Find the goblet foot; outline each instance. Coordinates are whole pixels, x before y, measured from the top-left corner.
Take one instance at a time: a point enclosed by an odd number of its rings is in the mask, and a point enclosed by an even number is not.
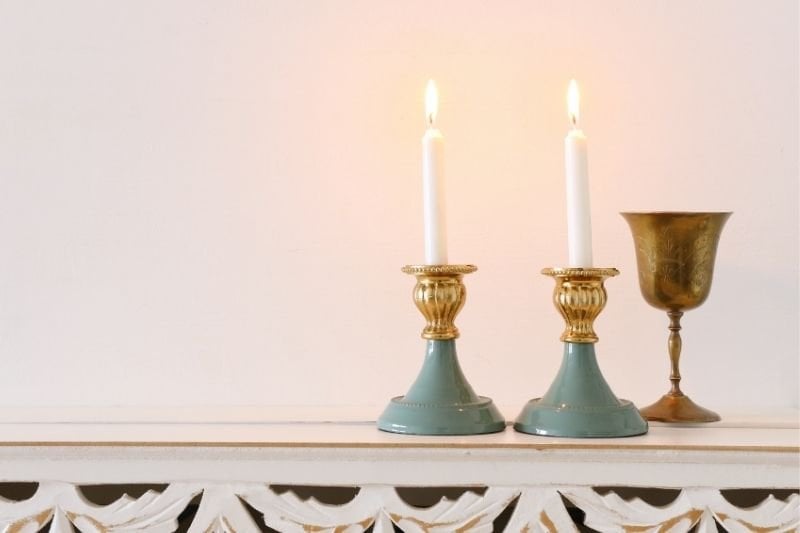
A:
[[[640,409],[641,414],[648,420],[661,422],[696,423],[703,423],[721,421],[720,416],[714,412],[698,405],[687,396],[683,394],[674,394],[668,393],[653,404]]]

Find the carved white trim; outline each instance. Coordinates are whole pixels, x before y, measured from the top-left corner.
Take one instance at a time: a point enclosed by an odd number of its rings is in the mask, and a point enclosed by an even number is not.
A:
[[[156,533],[174,531],[178,526],[177,518],[196,494],[203,490],[201,486],[192,487],[182,484],[169,485],[164,492],[149,491],[135,499],[125,495],[107,506],[98,506],[88,502],[75,484],[58,482],[45,482],[40,484],[34,496],[27,500],[16,502],[3,499],[0,503],[0,526],[4,532],[38,532],[46,523],[51,522],[50,532],[73,533],[72,524],[84,532],[145,531]]]
[[[558,490],[548,487],[528,487],[521,490],[518,502],[507,527],[505,531],[514,531],[535,533],[542,532],[552,532],[577,533],[578,530],[572,519],[568,514]]]
[[[314,499],[302,500],[290,491],[279,495],[264,485],[242,486],[236,494],[254,508],[263,514],[265,524],[278,531],[290,533],[305,533],[312,531],[321,533],[350,532],[354,533],[364,531],[371,526],[376,533],[392,533],[394,523],[406,533],[443,533],[455,531],[491,531],[492,522],[518,495],[520,491],[509,488],[490,488],[482,495],[467,491],[455,500],[442,500],[430,508],[416,508],[404,502],[393,487],[381,486],[362,487],[352,501],[339,506],[324,504]]]
[[[589,487],[490,487],[480,494],[468,490],[455,500],[443,499],[432,507],[418,508],[405,503],[391,486],[363,486],[352,500],[342,505],[328,505],[314,499],[302,500],[290,491],[279,494],[265,484],[243,483],[173,483],[162,492],[149,491],[137,498],[125,496],[108,505],[96,505],[86,500],[77,485],[61,482],[42,482],[33,497],[22,501],[0,500],[0,531],[12,533],[36,533],[49,522],[51,532],[62,533],[73,532],[73,526],[84,532],[172,532],[178,527],[178,518],[195,496],[202,494],[199,506],[190,527],[189,532],[238,533],[259,530],[243,501],[264,515],[264,524],[278,531],[290,533],[360,533],[372,526],[375,533],[392,533],[394,524],[407,533],[491,532],[493,521],[516,500],[506,531],[523,532],[576,532],[577,528],[568,514],[562,496],[585,513],[585,524],[601,532],[686,532],[696,525],[699,532],[717,532],[715,520],[732,533],[755,531],[788,532],[800,529],[800,496],[793,494],[784,502],[771,496],[753,508],[739,508],[729,502],[716,489],[684,489],[672,503],[661,507],[648,504],[637,498],[627,501],[612,492],[602,496]]]
[[[779,532],[796,531],[800,526],[800,496],[793,494],[784,502],[770,496],[759,505],[745,509],[734,506],[724,498],[719,490],[709,489],[684,489],[673,502],[663,507],[652,506],[637,498],[627,501],[612,492],[602,496],[591,489],[564,489],[563,495],[586,514],[585,525],[604,532],[667,532],[674,533],[688,531],[697,524],[699,532],[716,532],[716,520],[732,533],[759,531]]]

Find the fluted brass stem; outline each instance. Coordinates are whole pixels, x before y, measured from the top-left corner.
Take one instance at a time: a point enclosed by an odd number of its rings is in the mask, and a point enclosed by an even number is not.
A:
[[[594,343],[599,340],[593,328],[594,321],[606,305],[607,294],[603,284],[606,278],[618,275],[619,271],[613,268],[547,268],[542,270],[542,274],[554,277],[556,284],[553,295],[554,304],[566,322],[566,327],[560,338],[563,342],[580,343]]]
[[[679,362],[682,346],[682,340],[680,334],[681,327],[680,322],[681,318],[684,313],[681,311],[670,311],[667,313],[670,319],[668,346],[671,364],[671,371],[670,375],[671,389],[669,394],[673,396],[683,396],[680,386],[681,377],[679,369]]]
[[[417,280],[413,293],[416,306],[426,319],[427,324],[422,333],[423,338],[431,340],[448,340],[458,338],[459,332],[454,323],[455,318],[464,305],[466,296],[466,289],[462,281],[463,275],[476,271],[477,267],[470,265],[408,265],[401,270],[406,273],[414,275]]]

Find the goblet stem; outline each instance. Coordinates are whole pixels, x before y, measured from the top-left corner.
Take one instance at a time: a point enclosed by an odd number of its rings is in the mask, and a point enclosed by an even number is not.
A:
[[[668,346],[671,363],[671,372],[670,376],[671,388],[669,395],[673,396],[683,396],[680,386],[681,375],[679,369],[679,362],[682,346],[682,340],[680,334],[681,327],[680,320],[684,313],[681,311],[668,311],[668,315],[670,319],[670,323],[669,327],[670,333],[668,342]]]

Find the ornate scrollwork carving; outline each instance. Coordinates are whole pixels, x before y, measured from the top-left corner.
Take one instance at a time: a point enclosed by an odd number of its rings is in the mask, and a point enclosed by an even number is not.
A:
[[[8,532],[38,532],[48,524],[51,532],[72,532],[74,527],[83,532],[171,532],[178,528],[178,518],[197,495],[203,494],[189,528],[190,532],[238,533],[260,531],[245,503],[262,514],[265,525],[280,532],[359,533],[371,528],[376,533],[392,533],[395,526],[407,533],[488,532],[499,515],[514,504],[505,532],[577,532],[578,528],[565,507],[562,496],[585,514],[585,525],[602,532],[663,531],[672,533],[687,532],[697,525],[699,531],[716,531],[716,522],[730,531],[796,531],[800,524],[800,495],[792,494],[785,502],[770,496],[756,507],[739,508],[729,502],[716,489],[686,489],[671,503],[662,507],[654,506],[637,499],[626,501],[614,492],[602,496],[589,487],[490,487],[482,493],[466,492],[454,500],[443,499],[431,507],[421,508],[405,503],[391,486],[368,486],[361,488],[354,499],[343,505],[327,505],[314,499],[302,500],[291,492],[279,494],[265,484],[242,483],[174,483],[162,492],[149,491],[138,498],[122,497],[110,505],[100,506],[87,502],[76,485],[59,482],[42,482],[33,498],[22,501],[0,500],[0,530]]]

